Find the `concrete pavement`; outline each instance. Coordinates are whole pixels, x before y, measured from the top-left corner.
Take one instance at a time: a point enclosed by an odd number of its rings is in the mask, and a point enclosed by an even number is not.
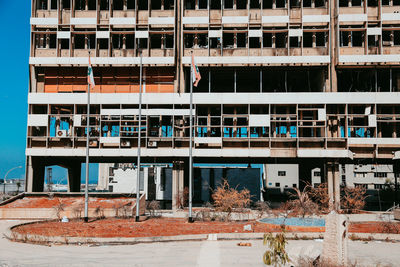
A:
[[[142,244],[119,246],[101,246],[97,247],[81,246],[51,246],[51,247],[12,242],[2,237],[0,241],[0,266],[208,266],[262,266],[262,255],[266,249],[263,245],[261,240],[251,240],[252,247],[241,247],[237,246],[238,241],[190,241]],[[374,266],[381,264],[397,266],[400,261],[400,243],[372,242],[364,242],[356,241],[349,244],[350,261],[356,261],[363,266]],[[322,241],[290,240],[287,251],[298,251],[298,247],[308,247],[312,246],[319,251],[322,247]],[[0,221],[0,230],[3,234],[6,228],[21,222],[13,221]]]

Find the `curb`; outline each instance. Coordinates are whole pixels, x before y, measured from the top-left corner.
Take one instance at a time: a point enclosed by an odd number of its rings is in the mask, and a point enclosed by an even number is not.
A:
[[[203,241],[208,240],[212,241],[223,240],[262,240],[264,236],[264,233],[218,233],[189,235],[167,236],[139,237],[121,237],[111,238],[89,237],[77,237],[59,236],[53,237],[37,235],[24,235],[11,231],[15,228],[24,225],[33,224],[41,221],[34,221],[15,225],[8,228],[4,234],[4,237],[11,241],[45,245],[51,245],[55,244],[60,245],[78,245],[87,244],[91,246],[112,245],[131,245],[143,243],[169,242],[190,241]],[[400,242],[400,234],[365,233],[350,233],[351,240],[383,241]],[[318,232],[287,232],[286,236],[288,240],[295,240],[323,239],[324,233]]]

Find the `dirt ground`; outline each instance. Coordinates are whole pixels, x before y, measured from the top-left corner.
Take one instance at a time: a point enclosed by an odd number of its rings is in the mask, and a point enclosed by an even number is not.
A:
[[[12,230],[24,234],[29,234],[49,236],[93,237],[137,237],[166,236],[217,233],[233,233],[256,232],[272,232],[280,231],[280,226],[262,223],[256,221],[244,222],[221,222],[217,221],[209,222],[203,222],[197,221],[193,223],[188,223],[186,219],[170,218],[153,218],[137,223],[132,219],[128,219],[108,218],[110,219],[95,220],[88,223],[78,220],[74,220],[67,223],[57,222],[44,222],[26,225],[15,228]],[[381,222],[364,222],[362,223],[351,223],[349,231],[353,233],[376,233],[380,232],[389,233],[397,233],[400,228],[400,223],[396,223],[398,229],[383,227]],[[287,226],[286,230],[290,232],[324,232],[324,227],[311,227]],[[244,225],[252,224],[252,231],[244,231]]]

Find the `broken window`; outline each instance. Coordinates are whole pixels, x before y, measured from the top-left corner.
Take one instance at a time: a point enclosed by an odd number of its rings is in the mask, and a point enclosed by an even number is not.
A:
[[[315,33],[309,32],[304,32],[303,35],[303,47],[312,47],[313,45],[313,34]]]
[[[345,31],[341,31],[340,34],[340,46],[343,47],[348,47],[349,43],[349,32]]]
[[[70,9],[70,1],[72,0],[62,0],[62,5],[63,9]]]
[[[160,10],[161,8],[161,0],[151,0],[151,9],[156,10]]]
[[[400,45],[400,31],[394,31],[393,33],[394,41],[394,45]]]
[[[164,10],[173,10],[174,8],[174,0],[164,0]]]
[[[325,47],[326,45],[326,37],[325,32],[317,32],[316,35],[316,46],[319,47]]]
[[[276,0],[276,8],[286,8],[286,1],[288,0]]]
[[[75,10],[85,10],[85,0],[75,0]]]
[[[161,34],[154,34],[150,35],[150,48],[156,49],[160,49],[161,48],[162,36]]]
[[[387,6],[389,5],[390,1],[391,0],[382,0],[382,5]]]
[[[69,49],[69,41],[71,40],[67,39],[60,39],[61,45],[61,49]]]
[[[277,33],[275,34],[276,44],[276,48],[286,48],[286,41],[287,33]]]
[[[348,7],[349,1],[347,0],[339,0],[339,7]]]
[[[134,10],[135,8],[135,0],[127,0],[127,9],[130,10]]]
[[[47,10],[47,0],[41,0],[37,1],[37,9],[40,10]]]
[[[221,1],[219,0],[209,0],[211,1],[210,4],[210,9],[221,9]]]
[[[148,10],[148,0],[138,0],[138,10]]]
[[[134,34],[127,34],[125,35],[126,41],[126,49],[134,49],[135,43]]]
[[[56,39],[56,34],[50,34],[49,37],[49,48],[51,49],[55,49],[56,47],[56,41],[57,37]]]
[[[376,0],[367,0],[368,2],[368,6],[370,7],[374,7],[378,6],[378,1]]]
[[[391,31],[383,31],[382,34],[382,38],[383,46],[391,46]]]
[[[377,69],[377,80],[378,92],[389,92],[390,90],[390,81],[391,77],[390,73],[390,69]]]
[[[374,92],[376,87],[375,80],[375,71],[372,69],[359,69],[355,70],[352,69],[348,70],[342,70],[338,71],[338,90],[341,92]]]
[[[246,47],[246,33],[237,33],[237,46],[238,48],[242,48]]]
[[[223,36],[223,47],[226,48],[233,48],[234,46],[234,34],[232,33],[225,33],[224,31]]]
[[[208,41],[207,34],[205,33],[201,34],[199,34],[197,35],[198,39],[198,46],[201,48],[207,48],[208,46]]]
[[[227,9],[232,9],[233,7],[233,0],[224,0],[224,8]]]
[[[141,49],[146,49],[148,46],[148,39],[146,38],[138,38],[140,39],[136,39],[138,40],[138,44],[137,47]]]
[[[85,47],[85,35],[81,34],[78,34],[74,36],[74,43],[75,47],[73,48],[78,49],[84,49]]]
[[[234,92],[234,69],[232,68],[221,68],[217,69],[212,69],[211,72],[211,91],[214,92]]]
[[[247,9],[247,0],[236,0],[236,9]]]
[[[210,44],[210,48],[219,48],[221,47],[221,43],[220,38],[216,37],[211,37],[213,38],[209,38]]]
[[[352,34],[352,47],[362,47],[363,45],[363,32],[359,31],[353,31]]]
[[[100,38],[102,39],[98,39],[99,47],[99,49],[106,49],[110,48],[108,47],[109,41],[108,43],[109,39]]]
[[[263,9],[272,9],[272,5],[273,1],[271,0],[263,0]]]
[[[201,9],[207,9],[208,7],[208,0],[198,0],[198,8]]]
[[[88,0],[88,10],[96,10],[96,0]]]
[[[263,33],[263,47],[272,47],[272,33]]]
[[[250,8],[255,9],[259,9],[260,7],[260,0],[250,0]]]
[[[295,48],[300,47],[300,37],[296,36],[292,36],[291,38],[290,36],[290,44],[289,44],[291,48]]]
[[[368,35],[368,47],[378,47],[379,45],[379,43],[378,36],[374,35]]]
[[[113,10],[123,10],[123,0],[113,0]]]
[[[303,7],[311,7],[311,0],[303,0]]]
[[[249,40],[249,47],[252,48],[259,48],[261,47],[260,38],[258,37],[250,37]]]
[[[100,0],[100,10],[109,10],[109,0]]]
[[[113,34],[112,37],[112,48],[115,49],[122,49],[123,47],[123,35],[121,34]]]
[[[51,8],[52,10],[56,10],[57,8],[57,0],[51,0]]]
[[[325,7],[326,1],[327,0],[315,0],[315,7]]]
[[[300,0],[290,0],[290,8],[299,8],[300,6]]]
[[[193,48],[194,46],[194,34],[185,34],[184,36],[184,40],[185,48]]]
[[[244,68],[246,69],[237,69],[236,72],[236,91],[239,92],[260,92],[260,70],[258,69]]]

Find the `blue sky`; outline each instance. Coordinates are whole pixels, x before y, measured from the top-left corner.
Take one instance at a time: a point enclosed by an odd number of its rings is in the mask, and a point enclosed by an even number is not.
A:
[[[0,147],[0,177],[3,178],[5,174],[10,168],[20,165],[24,167],[25,163],[25,158],[24,154],[26,141],[27,95],[29,79],[29,68],[28,64],[29,54],[30,27],[29,23],[30,13],[30,1],[16,1],[0,0],[0,17],[2,28],[2,40],[0,43],[0,50],[2,61],[0,75],[1,84],[0,89],[0,112],[1,116]],[[24,169],[18,169],[9,174],[8,178],[20,178],[24,177]]]

